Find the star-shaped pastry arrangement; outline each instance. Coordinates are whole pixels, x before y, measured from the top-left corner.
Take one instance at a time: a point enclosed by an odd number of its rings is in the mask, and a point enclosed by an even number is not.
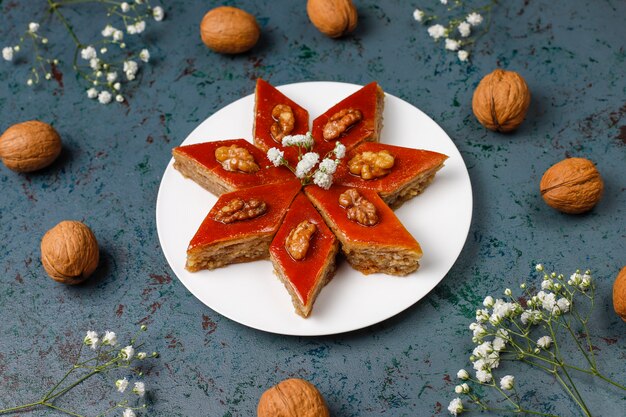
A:
[[[404,276],[417,270],[423,251],[392,211],[420,193],[431,183],[448,156],[439,153],[379,143],[383,122],[384,93],[376,82],[372,82],[333,106],[314,120],[311,130],[307,111],[264,80],[258,79],[256,89],[253,134],[253,144],[244,139],[228,139],[173,148],[174,168],[219,198],[188,244],[186,268],[191,272],[224,267],[230,264],[270,258],[276,274],[290,294],[296,313],[306,318],[310,315],[315,300],[321,289],[332,279],[340,250],[352,267],[365,274],[377,273]],[[282,145],[283,136],[304,134],[310,130],[314,140],[313,150],[320,155],[332,153],[338,140],[346,147],[345,157],[338,161],[331,186],[327,189],[314,184],[304,185],[286,166],[276,166],[267,158],[267,150],[276,148],[283,152],[285,162],[295,167],[301,156],[295,147]]]

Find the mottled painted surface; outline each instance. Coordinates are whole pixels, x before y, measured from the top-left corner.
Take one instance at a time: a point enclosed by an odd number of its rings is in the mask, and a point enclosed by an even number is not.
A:
[[[218,2],[186,0],[165,5],[167,20],[148,29],[154,63],[141,73],[141,87],[131,90],[127,105],[102,106],[87,100],[66,63],[49,87],[26,88],[27,66],[0,63],[0,128],[32,118],[52,122],[64,138],[63,156],[50,168],[32,175],[18,175],[0,166],[0,406],[32,399],[61,376],[76,353],[76,344],[88,329],[132,332],[138,323],[147,323],[150,347],[161,352],[161,359],[147,372],[150,416],[254,416],[258,397],[266,388],[284,378],[296,376],[311,380],[326,395],[333,417],[446,415],[458,368],[465,367],[472,347],[467,327],[481,299],[524,281],[538,260],[566,274],[577,268],[593,268],[598,281],[598,307],[593,320],[594,342],[604,370],[623,380],[626,355],[626,325],[611,312],[611,281],[624,263],[626,188],[626,3],[618,0],[571,1],[529,0],[502,1],[494,13],[491,31],[479,40],[470,65],[459,65],[453,55],[434,45],[411,15],[414,7],[429,1],[357,1],[360,23],[354,35],[340,41],[324,38],[308,22],[302,1],[240,1],[235,3],[256,15],[264,32],[259,45],[248,54],[229,58],[208,52],[197,35],[200,16]],[[428,297],[398,316],[370,328],[338,336],[309,338],[285,337],[253,331],[220,316],[196,300],[173,275],[159,247],[154,214],[157,189],[172,147],[181,142],[196,125],[221,107],[253,91],[255,77],[264,77],[276,85],[309,80],[334,80],[363,84],[376,79],[385,89],[422,109],[443,127],[458,145],[468,166],[474,190],[474,216],[468,241],[455,267]],[[39,261],[39,241],[44,232],[62,219],[86,220],[98,237],[102,252],[101,265],[90,284],[69,288],[47,279]],[[475,121],[470,108],[472,91],[482,76],[497,66],[521,72],[534,94],[528,119],[515,134],[501,135],[486,131]],[[539,178],[548,166],[569,155],[594,159],[606,182],[605,197],[590,214],[566,217],[545,206],[538,193]],[[550,377],[521,369],[514,371],[529,406],[564,416],[579,415],[576,407]],[[39,20],[57,46],[63,33],[57,22],[46,17],[44,1],[0,1],[0,43],[5,44],[30,20]],[[624,416],[625,395],[601,383],[578,378],[596,416]],[[84,414],[96,414],[113,397],[100,379],[62,403],[81,403]],[[78,30],[103,26],[102,16],[88,7],[73,17]],[[69,51],[59,53],[64,61],[72,60]]]

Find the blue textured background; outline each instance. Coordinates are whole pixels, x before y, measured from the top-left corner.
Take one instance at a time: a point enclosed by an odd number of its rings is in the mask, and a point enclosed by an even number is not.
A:
[[[12,44],[29,21],[38,20],[62,62],[62,79],[41,87],[27,88],[28,65],[0,62],[0,131],[17,122],[36,118],[53,124],[63,137],[64,153],[50,169],[23,176],[0,166],[0,407],[34,399],[69,367],[86,330],[115,330],[121,335],[132,333],[138,324],[148,324],[147,343],[162,356],[146,373],[150,416],[252,416],[261,392],[286,377],[302,377],[316,384],[324,395],[334,417],[446,415],[458,368],[470,366],[467,358],[473,347],[467,327],[485,294],[500,295],[503,290],[529,278],[536,261],[568,274],[577,268],[592,268],[598,283],[598,307],[591,325],[602,370],[625,381],[626,325],[612,312],[611,291],[614,276],[625,263],[626,149],[626,2],[618,0],[502,1],[495,9],[490,31],[477,42],[469,64],[461,64],[427,36],[426,29],[411,18],[414,6],[437,5],[435,1],[358,1],[359,26],[352,36],[338,41],[325,38],[308,22],[303,1],[228,1],[254,14],[262,26],[262,39],[250,53],[232,57],[210,53],[198,38],[200,16],[219,2],[186,0],[165,4],[166,21],[149,25],[145,36],[154,60],[141,71],[139,87],[130,89],[127,104],[103,106],[86,99],[71,70],[69,40],[56,19],[47,17],[45,1],[0,1],[0,44]],[[258,76],[276,85],[311,80],[332,80],[363,84],[376,79],[384,89],[424,110],[450,134],[466,160],[474,190],[474,216],[468,240],[456,266],[431,294],[404,313],[371,328],[332,337],[300,338],[265,334],[229,321],[198,302],[174,277],[160,249],[155,224],[155,202],[159,181],[174,148],[203,120],[229,102],[251,93]],[[102,264],[89,284],[69,288],[47,278],[39,260],[39,242],[44,232],[63,219],[82,219],[93,229],[101,246]],[[523,74],[533,94],[527,120],[515,134],[501,135],[482,129],[471,113],[471,95],[480,78],[498,66]],[[542,174],[552,164],[568,156],[584,156],[596,162],[606,184],[604,197],[593,211],[583,216],[565,216],[544,205],[537,188]],[[528,406],[564,416],[580,415],[576,406],[549,376],[523,369],[514,371]],[[577,378],[595,416],[625,416],[626,396],[603,383]],[[94,381],[60,402],[86,414],[97,414],[113,398],[112,375]],[[88,36],[105,25],[104,14],[99,7],[80,6],[70,15],[79,33]]]

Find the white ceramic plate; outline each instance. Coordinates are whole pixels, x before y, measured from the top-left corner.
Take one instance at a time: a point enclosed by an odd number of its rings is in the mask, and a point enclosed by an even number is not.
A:
[[[458,149],[444,131],[422,111],[399,98],[386,94],[381,142],[407,147],[428,149],[446,154],[449,158],[432,183],[423,194],[404,204],[396,213],[408,230],[420,243],[424,254],[418,271],[406,277],[396,277],[379,274],[366,276],[354,270],[343,260],[339,265],[335,278],[321,291],[308,320],[295,314],[288,292],[274,274],[270,260],[228,266],[216,270],[191,273],[184,268],[188,243],[217,198],[176,171],[170,162],[164,173],[157,198],[156,213],[157,228],[162,249],[173,271],[190,292],[211,309],[241,324],[264,331],[289,335],[326,335],[356,330],[382,321],[401,312],[421,299],[443,279],[458,257],[468,234],[472,213],[472,196],[469,175]],[[202,122],[184,141],[184,145],[214,140],[244,138],[251,141],[253,121],[254,95],[248,95],[223,108]],[[312,120],[334,104],[362,86],[333,82],[304,82],[277,88],[308,110]]]

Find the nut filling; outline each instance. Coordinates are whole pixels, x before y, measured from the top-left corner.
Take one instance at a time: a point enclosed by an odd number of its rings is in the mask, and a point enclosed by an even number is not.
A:
[[[285,242],[285,248],[294,260],[301,260],[305,258],[309,248],[311,238],[317,229],[316,225],[306,220],[300,223],[294,228],[290,232]]]
[[[277,143],[281,143],[282,139],[293,131],[295,124],[295,117],[291,108],[289,105],[279,104],[272,109],[272,117],[275,121],[271,126],[270,130],[272,137]]]
[[[368,180],[382,177],[388,174],[394,165],[395,161],[394,157],[386,150],[378,152],[365,151],[352,158],[348,163],[349,170],[352,174],[361,176],[362,179]]]
[[[263,214],[267,211],[267,205],[265,202],[255,198],[252,198],[246,201],[238,197],[230,201],[217,212],[214,216],[215,220],[226,224],[235,223],[233,222],[248,220],[255,218]]]
[[[323,134],[324,140],[328,141],[337,139],[355,124],[362,120],[362,114],[360,110],[348,108],[340,111],[331,116],[323,129]]]
[[[371,226],[378,223],[378,216],[376,208],[371,202],[362,196],[360,194],[356,189],[351,188],[347,190],[339,196],[339,202],[340,206],[346,209],[348,219],[365,226]]]
[[[260,169],[253,156],[249,151],[244,148],[232,145],[230,147],[224,146],[220,147],[215,150],[215,156],[217,161],[221,163],[223,168],[228,171],[248,173],[252,173],[256,172]]]

